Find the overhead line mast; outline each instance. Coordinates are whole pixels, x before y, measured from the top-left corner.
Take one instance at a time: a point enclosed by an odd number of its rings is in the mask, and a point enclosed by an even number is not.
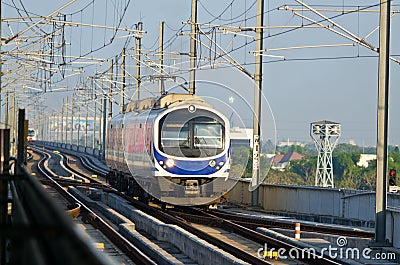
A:
[[[386,225],[387,191],[387,186],[388,144],[388,114],[389,110],[388,106],[389,94],[389,69],[390,41],[390,19],[391,1],[381,0],[380,3],[380,19],[379,42],[379,60],[378,83],[378,99],[377,122],[377,142],[376,191],[376,215],[375,238],[376,243],[382,245],[386,245]]]
[[[125,48],[122,49],[121,58],[122,56],[121,62],[121,66],[122,77],[122,81],[120,93],[120,113],[123,113],[124,111],[125,100],[125,96],[124,96],[126,84],[125,85],[126,80],[125,75],[126,77],[125,68],[125,54],[126,56]]]
[[[191,94],[195,94],[195,70],[197,58],[197,53],[196,49],[197,41],[197,0],[192,0],[191,19],[191,24],[190,45],[190,67],[189,71],[190,71],[189,92]]]
[[[165,94],[164,93],[165,91],[163,74],[164,54],[163,42],[164,40],[164,21],[160,21],[159,26],[159,45],[158,50],[159,54],[158,56],[159,72],[160,78],[159,76],[158,85],[158,89],[159,95]]]
[[[136,92],[135,97],[137,103],[140,99],[140,93],[141,73],[141,48],[142,50],[141,43],[143,23],[142,22],[138,22],[137,27],[140,33],[137,35],[136,40],[136,78],[135,76],[136,82]],[[125,77],[125,72],[124,75]]]
[[[252,195],[252,205],[258,205],[258,198],[259,196],[258,187],[260,183],[260,134],[261,108],[262,84],[262,56],[263,55],[259,54],[255,56],[254,92],[254,100],[253,135],[253,161],[252,178],[251,189],[253,190]],[[257,0],[257,6],[256,29],[256,50],[259,51],[263,50],[263,31],[264,5],[264,0]]]

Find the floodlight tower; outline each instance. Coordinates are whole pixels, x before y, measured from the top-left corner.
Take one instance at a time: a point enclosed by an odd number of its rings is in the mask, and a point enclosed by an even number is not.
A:
[[[315,182],[315,186],[330,187],[334,187],[333,175],[333,171],[332,152],[336,145],[341,133],[340,125],[341,124],[325,120],[311,123],[310,130],[310,134],[314,142],[318,152],[318,158],[317,165]]]

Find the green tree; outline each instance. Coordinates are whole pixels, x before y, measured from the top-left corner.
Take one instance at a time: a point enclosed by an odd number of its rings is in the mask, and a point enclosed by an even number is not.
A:
[[[252,157],[251,153],[251,149],[246,147],[239,147],[232,152],[231,157],[231,168],[230,172],[231,176],[240,177],[251,177]]]
[[[307,157],[303,159],[295,161],[292,161],[289,168],[290,172],[292,172],[302,177],[302,178],[308,185],[312,185],[313,184],[316,172],[316,165],[317,159],[316,155],[311,157]]]
[[[355,166],[351,153],[342,152],[338,152],[336,153],[335,153],[332,159],[333,165],[333,171],[336,176],[341,180],[344,176],[351,174],[353,169]]]

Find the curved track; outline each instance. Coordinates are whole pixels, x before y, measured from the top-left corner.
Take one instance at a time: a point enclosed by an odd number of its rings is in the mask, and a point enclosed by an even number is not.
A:
[[[63,196],[69,203],[79,205],[80,214],[84,215],[84,219],[90,222],[91,224],[102,232],[108,238],[122,251],[131,259],[136,263],[145,264],[157,264],[149,258],[136,247],[126,239],[123,237],[115,230],[104,220],[100,217],[87,206],[86,206],[60,185],[56,179],[59,176],[55,176],[51,170],[46,166],[46,162],[52,155],[52,153],[41,150],[33,148],[33,152],[41,153],[43,157],[38,164],[38,169],[42,175],[46,178],[46,181]],[[81,185],[83,183],[78,183]]]
[[[204,240],[241,259],[252,264],[273,264],[254,255],[254,253],[249,253],[222,240],[215,237],[191,224],[191,222],[216,226],[244,237],[261,245],[267,244],[278,248],[283,248],[287,250],[296,249],[299,251],[304,251],[303,249],[257,232],[253,230],[258,227],[274,227],[293,228],[293,225],[284,220],[278,220],[270,221],[253,218],[247,218],[243,216],[217,211],[209,212],[200,211],[192,208],[183,208],[187,210],[179,211],[162,210],[137,201],[116,190],[105,184],[92,179],[89,185],[95,187],[102,188],[117,194],[130,202],[135,207],[149,214],[163,222],[177,225]],[[349,231],[345,232],[322,227],[308,227],[303,225],[302,228],[310,231],[337,234],[343,235],[344,232],[347,236],[370,237],[370,233],[362,231]],[[327,257],[321,257],[311,252],[305,252],[306,256],[311,258],[300,259],[300,261],[309,264],[344,264]],[[104,170],[99,170],[85,158],[79,158],[84,166],[89,170],[100,176],[105,177]],[[66,168],[75,172],[76,175],[82,174],[77,170],[72,168],[65,163]]]

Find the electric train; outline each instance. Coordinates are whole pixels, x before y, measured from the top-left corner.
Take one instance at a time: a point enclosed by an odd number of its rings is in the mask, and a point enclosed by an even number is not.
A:
[[[27,136],[27,140],[30,141],[36,141],[37,139],[37,131],[35,129],[31,128],[29,128],[28,131]]]
[[[111,169],[107,177],[110,184],[132,196],[147,200],[154,198],[170,204],[206,204],[223,196],[229,188],[227,184],[230,168],[230,154],[229,121],[223,114],[216,110],[199,96],[186,94],[167,94],[155,99],[151,98],[128,104],[124,112],[112,118],[107,127],[106,154],[106,164]]]

